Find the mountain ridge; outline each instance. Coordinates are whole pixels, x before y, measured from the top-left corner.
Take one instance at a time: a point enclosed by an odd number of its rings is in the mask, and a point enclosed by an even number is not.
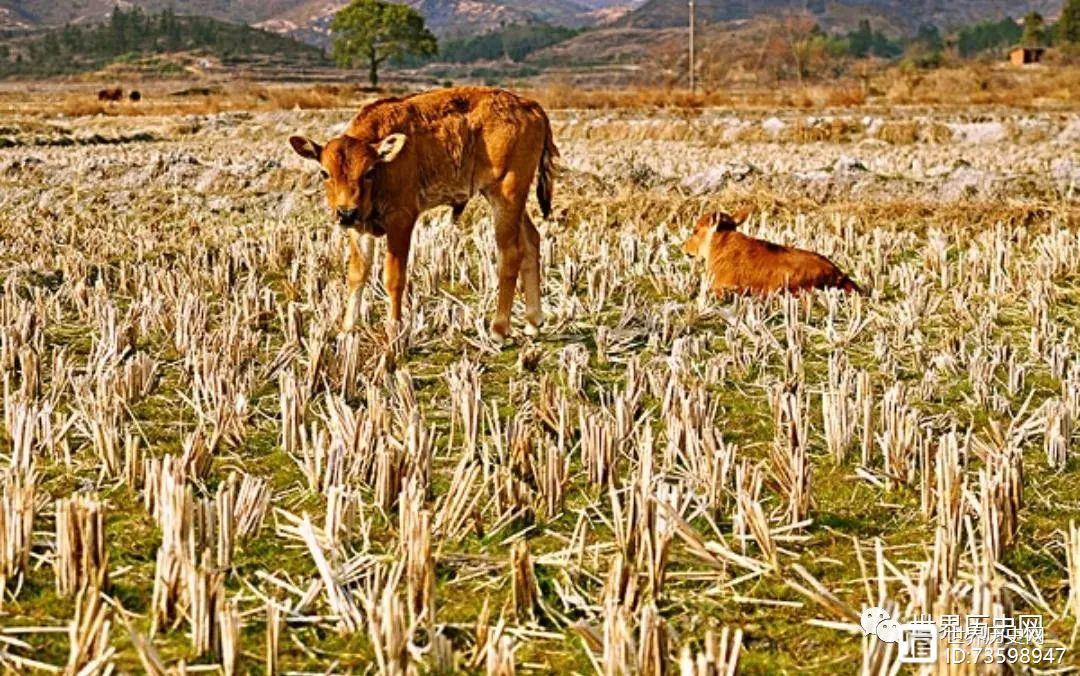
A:
[[[231,22],[247,24],[324,47],[330,42],[329,26],[335,12],[347,4],[348,0],[82,0],[78,3],[49,0],[0,0],[0,28],[21,29],[100,20],[108,16],[115,4],[127,9],[136,6],[153,13],[170,7],[180,14],[200,15]],[[541,22],[572,27],[607,26],[639,29],[663,29],[687,25],[687,0],[403,0],[424,15],[430,29],[442,39],[487,33],[509,25]],[[1061,0],[696,0],[698,21],[704,24],[749,19],[759,15],[793,9],[810,10],[825,29],[846,30],[865,17],[884,30],[897,34],[914,32],[920,24],[931,23],[944,28],[1007,16],[1018,17],[1034,9],[1052,17],[1061,9]]]
[[[883,28],[891,28],[893,33],[910,33],[927,23],[947,28],[987,19],[1018,18],[1033,10],[1051,16],[1061,9],[1061,0],[696,0],[696,17],[698,21],[710,23],[749,19],[762,14],[791,10],[805,10],[815,15],[825,28],[850,28],[850,23],[860,18],[876,18]],[[620,20],[618,26],[641,28],[668,28],[686,25],[688,17],[688,3],[684,0],[648,0]]]
[[[108,16],[115,5],[125,9],[138,7],[151,13],[171,8],[179,14],[205,16],[221,20],[245,24],[291,35],[318,44],[326,44],[330,20],[336,11],[348,4],[348,0],[85,0],[78,3],[49,0],[0,0],[0,28],[14,29],[59,26],[64,24],[101,20]],[[439,36],[450,36],[488,32],[509,24],[543,22],[576,27],[602,22],[606,17],[623,15],[644,0],[403,0],[424,15],[430,28]]]

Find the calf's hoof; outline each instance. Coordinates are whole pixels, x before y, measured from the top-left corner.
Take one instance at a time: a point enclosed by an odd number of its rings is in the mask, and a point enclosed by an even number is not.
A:
[[[509,331],[509,322],[496,321],[491,324],[490,336],[491,340],[497,345],[502,346],[507,342]]]
[[[403,323],[399,320],[388,320],[385,325],[386,333],[388,339],[393,340],[398,339],[401,335],[403,331]]]
[[[543,315],[538,312],[537,313],[526,316],[526,322],[524,328],[524,333],[530,337],[535,337],[540,334],[543,323]]]

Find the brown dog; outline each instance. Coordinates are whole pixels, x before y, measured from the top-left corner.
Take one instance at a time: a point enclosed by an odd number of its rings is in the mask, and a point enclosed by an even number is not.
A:
[[[797,292],[808,289],[838,288],[850,292],[859,292],[859,287],[826,258],[814,252],[783,246],[746,236],[736,231],[736,227],[747,219],[748,212],[742,211],[733,216],[719,212],[703,216],[682,247],[686,253],[706,260],[714,291],[721,296],[728,292],[762,295],[784,290]]]

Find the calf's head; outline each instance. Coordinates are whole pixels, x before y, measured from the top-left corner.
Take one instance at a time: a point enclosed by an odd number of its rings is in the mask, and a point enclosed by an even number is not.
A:
[[[684,252],[694,257],[704,257],[708,255],[713,233],[725,231],[733,231],[749,217],[749,210],[741,210],[733,216],[723,212],[717,212],[706,214],[698,220],[692,233],[683,245]]]
[[[394,161],[400,154],[406,143],[407,137],[402,134],[391,134],[377,143],[372,144],[352,137],[342,136],[331,140],[324,146],[308,138],[297,136],[289,137],[290,144],[299,155],[319,163],[325,184],[326,194],[332,214],[342,227],[375,226],[371,222],[378,219],[374,207],[374,189],[376,172],[381,165]]]

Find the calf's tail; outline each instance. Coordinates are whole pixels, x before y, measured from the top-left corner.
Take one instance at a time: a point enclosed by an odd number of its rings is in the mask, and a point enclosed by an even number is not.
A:
[[[553,193],[554,173],[554,160],[560,155],[553,140],[553,135],[550,123],[545,115],[545,134],[544,147],[541,154],[536,193],[539,204],[544,217],[549,219],[551,212],[551,206]]]

